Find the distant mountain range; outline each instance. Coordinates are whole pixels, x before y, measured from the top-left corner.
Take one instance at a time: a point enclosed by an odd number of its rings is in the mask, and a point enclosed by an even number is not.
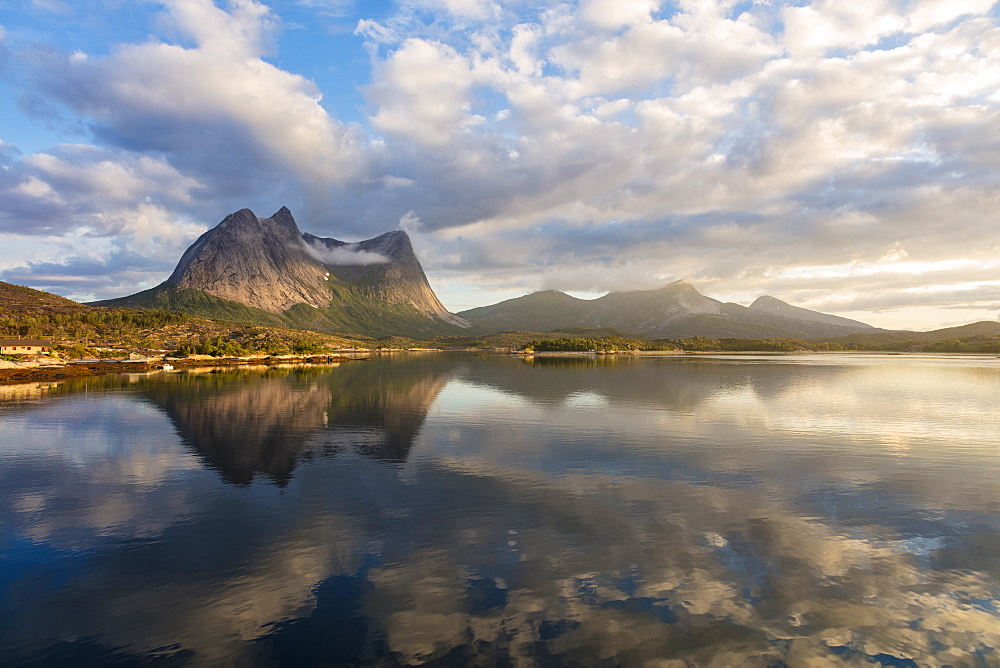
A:
[[[558,291],[542,291],[452,315],[440,302],[430,286],[405,231],[393,231],[354,244],[301,232],[287,207],[266,218],[260,218],[248,209],[236,211],[203,235],[184,252],[170,278],[154,288],[122,298],[95,302],[93,306],[127,307],[173,311],[227,322],[379,337],[396,335],[425,340],[435,336],[483,335],[506,331],[549,332],[577,329],[610,330],[641,338],[777,338],[832,339],[845,337],[898,338],[912,333],[884,331],[862,322],[797,307],[770,296],[759,297],[748,307],[703,296],[688,281],[677,281],[658,289],[614,292],[592,300],[579,299]],[[33,308],[62,311],[88,308],[59,297],[0,283],[0,306],[18,304],[18,313],[30,313]]]
[[[844,336],[855,333],[883,331],[861,322],[793,306],[773,297],[760,297],[747,307],[732,303],[724,303],[701,294],[687,281],[678,281],[654,290],[613,292],[593,300],[579,299],[558,291],[539,292],[501,302],[494,305],[462,311],[458,315],[485,330],[494,331],[509,330],[550,331],[574,327],[609,328],[644,338],[685,338],[695,336],[745,338],[822,338]]]

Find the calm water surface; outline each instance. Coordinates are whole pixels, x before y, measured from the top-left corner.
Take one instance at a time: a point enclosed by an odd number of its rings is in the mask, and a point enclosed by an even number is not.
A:
[[[54,386],[0,389],[0,665],[510,665],[997,666],[1000,654],[1000,358],[859,356],[696,356],[625,359],[510,358],[428,353],[323,368],[244,370],[83,379]]]

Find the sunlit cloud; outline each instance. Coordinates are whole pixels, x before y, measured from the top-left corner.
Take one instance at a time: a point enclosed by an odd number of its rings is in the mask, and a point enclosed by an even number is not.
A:
[[[3,137],[0,184],[4,229],[21,234],[118,233],[151,201],[168,218],[208,228],[236,209],[291,207],[303,229],[324,236],[360,240],[393,228],[408,214],[422,222],[413,238],[434,284],[467,283],[462,300],[489,304],[495,294],[542,288],[595,291],[648,287],[665,277],[687,277],[713,297],[775,293],[800,279],[812,302],[841,303],[878,291],[889,309],[913,309],[909,294],[940,272],[982,272],[1000,252],[997,215],[1000,100],[1000,28],[990,0],[853,3],[836,0],[755,3],[586,0],[539,4],[486,0],[406,1],[378,10],[343,0],[254,1],[164,0],[152,21],[63,43],[35,24],[30,33],[20,22],[41,12],[55,22],[80,11],[66,3],[46,2],[16,12],[0,36],[0,55],[20,73],[4,84],[21,103],[21,123],[63,128],[64,146],[21,156],[16,133]],[[314,36],[285,24],[285,16],[310,16],[354,24],[353,34]],[[327,112],[328,90],[341,90],[346,77],[362,101],[350,120]],[[291,39],[315,41],[294,46],[327,55],[282,66]],[[181,245],[190,238],[164,222],[163,234]],[[952,308],[927,288],[928,307]],[[141,256],[151,252],[127,238],[122,242]],[[938,324],[922,312],[914,327]],[[863,291],[842,281],[868,279]]]
[[[873,276],[881,274],[896,274],[921,275],[930,272],[968,269],[985,270],[1000,267],[1000,262],[981,262],[973,260],[960,259],[932,262],[911,262],[903,261],[867,263],[860,262],[834,266],[814,267],[800,267],[780,270],[781,277],[793,279],[802,278],[831,278],[861,276]],[[928,289],[926,286],[918,289]]]

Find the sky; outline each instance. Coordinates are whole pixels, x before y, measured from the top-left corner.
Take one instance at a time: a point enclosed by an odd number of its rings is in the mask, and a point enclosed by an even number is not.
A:
[[[0,279],[84,300],[124,296],[164,281],[187,246],[231,212],[248,207],[263,218],[288,205],[302,231],[354,242],[394,229],[407,230],[435,291],[452,312],[546,289],[592,298],[609,291],[653,288],[685,278],[705,295],[746,305],[761,294],[888,328],[926,329],[1000,318],[1000,7],[991,0],[577,0],[270,0],[0,0]]]

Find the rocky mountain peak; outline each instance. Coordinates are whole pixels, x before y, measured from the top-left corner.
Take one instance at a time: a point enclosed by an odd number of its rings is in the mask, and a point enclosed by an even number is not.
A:
[[[470,323],[450,313],[437,298],[430,285],[415,253],[407,232],[400,230],[394,230],[370,239],[351,244],[334,239],[317,237],[308,233],[303,235],[305,242],[314,248],[331,250],[342,249],[347,254],[332,255],[324,258],[324,265],[336,279],[353,284],[355,289],[369,298],[394,304],[403,304],[411,306],[420,312],[461,327],[469,327]],[[355,253],[357,261],[350,257],[349,253]]]
[[[406,232],[395,230],[364,241],[353,243],[301,233],[290,210],[284,206],[268,218],[260,218],[249,209],[242,209],[229,215],[214,228],[202,235],[184,254],[165,285],[181,290],[195,290],[280,315],[299,303],[319,308],[341,308],[352,302],[345,291],[387,304],[412,306],[418,312],[452,324],[467,327],[469,323],[449,313],[436,297],[428,282]]]
[[[717,314],[721,312],[721,303],[698,292],[691,283],[685,280],[678,280],[656,289],[608,293],[595,301],[595,305],[600,305],[610,313],[620,314],[627,313],[644,313],[651,329],[673,320],[693,314]],[[614,323],[617,323],[622,316],[616,314]],[[618,326],[618,324],[608,324],[607,326]]]
[[[401,230],[394,230],[382,234],[371,239],[357,243],[359,249],[380,254],[391,259],[403,261],[416,261],[416,257],[408,234]]]
[[[274,226],[277,230],[282,230],[286,233],[297,237],[301,237],[301,233],[294,219],[290,210],[283,205],[278,211],[273,214],[270,218],[261,220],[262,223],[269,223]]]
[[[322,264],[308,254],[302,244],[297,225],[287,208],[283,208],[270,218],[260,218],[249,209],[243,209],[227,216],[221,223],[201,236],[184,254],[167,282],[178,289],[192,289],[279,314],[299,302],[319,307],[327,305],[330,297],[325,287],[325,271]]]
[[[782,305],[787,305],[785,302],[769,295],[765,295],[756,298],[749,308],[754,308],[762,310],[780,310]]]

